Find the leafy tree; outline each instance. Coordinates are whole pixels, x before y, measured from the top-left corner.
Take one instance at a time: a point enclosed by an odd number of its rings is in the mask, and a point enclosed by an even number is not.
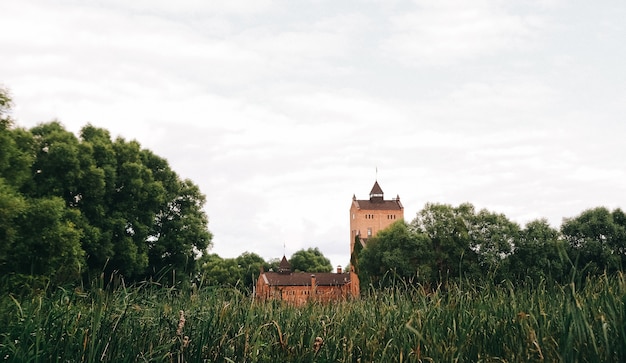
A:
[[[365,247],[359,255],[359,277],[363,286],[372,285],[388,285],[393,283],[396,278],[406,282],[414,281],[429,282],[432,274],[431,267],[432,254],[430,247],[430,241],[426,235],[422,233],[411,232],[404,221],[398,221],[383,230],[379,231],[376,236],[369,238]]]
[[[25,273],[75,276],[77,271],[118,271],[127,278],[141,278],[169,268],[184,272],[188,276],[197,272],[197,257],[205,253],[210,246],[212,236],[207,228],[208,219],[203,210],[205,199],[198,187],[189,180],[181,180],[165,160],[142,148],[139,143],[118,138],[113,142],[108,131],[88,125],[82,129],[79,138],[69,132],[57,121],[41,124],[29,130],[14,128],[8,114],[11,103],[8,93],[0,88],[0,176],[0,271]],[[37,250],[49,253],[49,264],[39,262],[37,253],[27,255],[28,246],[36,246]],[[37,208],[49,213],[47,219],[37,212]],[[30,266],[27,272],[23,266]]]
[[[4,123],[9,123],[10,119],[8,114],[9,114],[12,107],[13,102],[9,92],[7,89],[0,85],[0,126]]]
[[[225,286],[234,287],[242,284],[242,271],[235,258],[222,258],[216,254],[207,254],[199,259],[202,284],[208,286]]]
[[[510,220],[503,214],[494,213],[484,209],[473,216],[469,221],[469,226],[470,248],[476,253],[479,267],[483,273],[488,273],[492,278],[502,279],[508,277],[507,258],[512,253],[515,242],[518,237],[520,229],[518,225]]]
[[[5,180],[8,186],[18,192],[25,182],[31,178],[30,168],[33,162],[32,150],[33,138],[30,133],[22,129],[14,128],[12,119],[8,116],[12,105],[12,101],[7,91],[0,86],[0,178]]]
[[[509,256],[510,276],[513,281],[524,281],[529,280],[536,283],[543,279],[552,281],[563,282],[566,265],[564,256],[565,250],[561,240],[559,231],[551,227],[546,219],[540,219],[527,223],[524,229],[520,231],[519,237],[516,241],[513,254]]]
[[[273,258],[267,261],[265,266],[267,270],[267,271],[271,271],[275,272],[279,271],[281,260],[280,258]]]
[[[578,269],[590,274],[595,274],[605,272],[614,272],[621,269],[626,259],[625,251],[626,247],[626,226],[624,213],[618,209],[612,212],[603,206],[598,208],[586,210],[575,218],[565,219],[561,227],[561,232],[567,244],[570,257],[577,265]]]
[[[291,257],[289,261],[293,270],[303,272],[330,272],[333,268],[330,262],[330,260],[325,257],[317,247],[315,248],[302,249],[295,252]]]
[[[455,207],[445,204],[429,204],[421,210],[410,224],[410,228],[413,232],[425,234],[430,240],[432,252],[431,268],[432,272],[431,281],[438,282],[462,276],[469,277],[476,277],[480,276],[478,265],[478,254],[473,250],[469,231],[474,214],[474,207],[468,203]]]
[[[166,161],[146,152],[145,157],[151,160],[147,164],[153,172],[155,179],[159,180],[165,189],[165,199],[156,216],[155,222],[148,239],[149,243],[149,263],[152,268],[160,269],[168,267],[180,270],[190,275],[194,274],[196,270],[196,255],[205,253],[211,243],[212,236],[206,228],[208,218],[202,209],[205,203],[205,197],[200,191],[198,187],[189,180],[181,181],[169,168]]]
[[[363,251],[363,244],[361,243],[361,239],[359,235],[355,236],[353,251],[350,257],[350,266],[347,266],[347,271],[349,271],[351,265],[357,275],[358,274],[359,274],[360,269],[359,262],[359,254],[360,256],[362,249]]]
[[[243,283],[245,287],[251,287],[256,284],[259,275],[262,268],[267,271],[269,268],[269,264],[265,262],[263,258],[257,254],[249,252],[245,252],[236,258],[236,262],[241,270],[243,279]]]
[[[50,197],[30,200],[27,207],[16,220],[18,235],[8,250],[9,257],[10,271],[23,274],[50,276],[53,281],[60,282],[72,281],[78,277],[84,265],[84,252],[80,246],[81,231],[75,227],[74,221],[79,212],[66,209],[62,199],[58,197]]]
[[[7,273],[13,270],[15,261],[12,257],[12,250],[17,243],[17,240],[20,235],[20,230],[17,225],[17,217],[23,214],[27,207],[26,200],[9,185],[5,182],[4,178],[0,177],[0,272]]]
[[[65,130],[57,120],[49,123],[36,126],[30,130],[36,142],[33,144],[35,157],[32,169],[32,181],[23,192],[33,197],[46,197],[57,196],[63,198],[69,207],[78,199],[77,186],[81,171],[80,166],[80,158],[79,141],[74,134]]]

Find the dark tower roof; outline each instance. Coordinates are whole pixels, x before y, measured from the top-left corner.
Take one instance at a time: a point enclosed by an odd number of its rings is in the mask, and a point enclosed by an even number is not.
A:
[[[373,202],[383,202],[384,198],[384,194],[381,187],[380,186],[376,180],[375,182],[372,189],[370,193],[370,201]]]
[[[284,255],[279,265],[279,273],[290,273],[291,271],[291,266],[285,256]]]
[[[384,200],[384,195],[382,189],[376,180],[370,194],[370,198],[365,200],[357,200],[354,194],[352,202],[355,207],[361,210],[403,210],[403,206],[398,195],[396,199],[388,200]]]

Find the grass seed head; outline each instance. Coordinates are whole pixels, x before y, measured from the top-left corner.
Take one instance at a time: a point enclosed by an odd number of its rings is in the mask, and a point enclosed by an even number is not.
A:
[[[316,337],[314,342],[313,345],[314,352],[317,353],[323,344],[323,340],[320,336]]]
[[[178,326],[176,333],[179,336],[181,336],[185,323],[186,319],[185,321],[184,311],[182,310],[180,310],[180,314]]]

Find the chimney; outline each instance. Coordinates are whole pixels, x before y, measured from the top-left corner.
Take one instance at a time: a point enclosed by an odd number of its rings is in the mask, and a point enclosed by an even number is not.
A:
[[[316,278],[314,274],[312,274],[311,276],[311,280],[310,297],[312,298],[316,296]]]
[[[342,272],[342,267],[343,266],[339,265],[337,267],[336,273],[337,271],[337,274],[341,274]]]

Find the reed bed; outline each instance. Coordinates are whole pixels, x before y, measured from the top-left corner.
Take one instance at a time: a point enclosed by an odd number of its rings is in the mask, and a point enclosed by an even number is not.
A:
[[[429,291],[418,286],[392,289],[371,289],[359,299],[326,304],[312,303],[298,308],[277,301],[261,303],[236,290],[207,288],[179,290],[146,283],[131,287],[95,287],[88,290],[59,288],[19,297],[9,294],[0,298],[0,360],[15,362],[534,362],[626,362],[625,306],[626,298],[626,282],[623,275],[602,277],[587,281],[582,288],[572,284],[565,286],[532,285],[514,288],[511,284],[454,285]]]

